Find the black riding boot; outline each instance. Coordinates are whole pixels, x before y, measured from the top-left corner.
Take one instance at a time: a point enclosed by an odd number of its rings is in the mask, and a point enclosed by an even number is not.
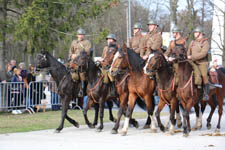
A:
[[[209,84],[208,83],[204,85],[204,91],[203,100],[205,101],[209,100]]]
[[[81,85],[80,90],[78,94],[78,97],[83,97],[84,95],[85,88],[85,84],[84,81],[81,81]]]
[[[117,97],[118,95],[116,90],[115,81],[112,82],[112,83],[110,95],[113,97]]]

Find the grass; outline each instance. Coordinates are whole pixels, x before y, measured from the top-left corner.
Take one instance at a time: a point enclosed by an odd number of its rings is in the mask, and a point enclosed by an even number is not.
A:
[[[25,114],[15,115],[7,113],[1,113],[0,116],[0,134],[12,133],[19,132],[24,132],[41,130],[50,129],[56,129],[59,125],[61,117],[61,111],[48,111],[44,113],[42,112],[41,112],[31,115],[27,113]],[[69,116],[79,122],[80,126],[85,124],[83,116],[82,111],[78,110],[69,110],[68,113]],[[136,119],[140,119],[145,118],[147,117],[146,112],[134,112],[132,116]],[[93,122],[94,116],[94,110],[89,110],[88,113],[88,117],[91,122]],[[109,115],[107,109],[104,114],[104,122],[109,122]],[[64,126],[65,127],[69,127],[73,125],[66,121],[65,121]],[[113,114],[115,118],[117,115],[117,111],[113,109]]]

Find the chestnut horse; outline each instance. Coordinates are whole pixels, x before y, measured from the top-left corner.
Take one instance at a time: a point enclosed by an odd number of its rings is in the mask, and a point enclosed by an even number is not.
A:
[[[121,135],[126,135],[128,130],[129,122],[129,120],[132,114],[135,104],[137,98],[140,97],[144,99],[146,105],[148,116],[150,115],[151,121],[151,130],[152,132],[156,132],[155,120],[153,115],[154,109],[154,100],[153,93],[155,89],[155,81],[150,79],[147,75],[144,74],[143,70],[144,64],[144,60],[137,54],[132,50],[128,48],[124,45],[121,51],[121,48],[115,55],[112,64],[110,68],[110,73],[114,76],[116,76],[120,71],[128,69],[129,76],[129,80],[127,80],[127,84],[129,93],[128,100],[128,106],[126,112],[125,122],[122,131]]]
[[[118,132],[118,131],[120,120],[122,116],[123,113],[124,115],[127,108],[128,98],[129,91],[128,93],[128,88],[127,83],[129,79],[130,74],[129,74],[127,69],[124,70],[122,70],[115,76],[115,80],[118,96],[119,94],[120,104],[120,108],[119,108],[117,120],[115,125],[111,132],[113,134],[119,133]],[[109,69],[112,63],[114,56],[118,49],[116,45],[112,44],[109,47],[109,49],[106,54],[106,56],[103,60],[101,64],[104,69]],[[136,99],[137,103],[142,109],[146,109],[146,106],[144,102],[139,98]],[[137,121],[135,119],[131,118],[130,119],[130,124],[134,124],[136,128],[137,127],[139,126]],[[148,117],[145,125],[144,128],[149,128],[151,122],[150,117]]]
[[[161,122],[160,117],[160,113],[163,108],[167,103],[169,107],[170,105],[170,124],[171,124],[169,132],[170,134],[174,134],[174,127],[176,123],[175,116],[175,111],[178,107],[179,110],[179,104],[176,95],[176,91],[175,82],[176,78],[173,72],[173,70],[166,60],[163,54],[158,52],[157,52],[150,54],[148,59],[144,68],[144,72],[146,75],[153,76],[156,74],[157,77],[156,80],[158,88],[158,92],[160,99],[156,113],[156,117],[157,119],[158,125],[163,133],[165,130],[165,128]],[[180,114],[177,114],[178,123],[178,127],[181,127],[181,124],[182,126]]]

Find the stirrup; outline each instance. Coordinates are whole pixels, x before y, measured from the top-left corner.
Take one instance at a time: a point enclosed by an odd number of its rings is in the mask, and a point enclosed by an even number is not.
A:
[[[83,97],[83,90],[80,90],[78,94],[78,97]]]
[[[208,101],[209,99],[209,95],[205,94],[204,93],[203,100],[204,101]]]

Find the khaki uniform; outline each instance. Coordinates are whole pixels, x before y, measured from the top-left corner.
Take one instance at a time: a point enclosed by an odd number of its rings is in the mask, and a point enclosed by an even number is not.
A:
[[[160,32],[154,31],[152,32],[147,33],[142,39],[141,42],[141,49],[140,53],[141,57],[145,56],[146,55],[148,56],[152,51],[153,50],[157,50],[161,52],[163,51],[161,50],[162,44],[162,36]]]
[[[69,54],[69,58],[71,58],[72,54],[76,54],[77,57],[79,55],[81,51],[85,50],[89,56],[90,54],[91,45],[90,41],[86,40],[79,41],[77,40],[73,40],[71,44]]]
[[[142,32],[139,32],[133,36],[130,40],[130,45],[129,43],[130,47],[131,48],[136,52],[136,53],[140,55],[141,47],[141,41],[143,37],[141,33]]]
[[[169,46],[164,54],[164,55],[168,57],[173,53],[173,49],[176,45],[177,44],[182,45],[184,45],[185,49],[186,47],[186,38],[180,37],[182,38],[180,38],[175,41],[176,40],[172,40],[169,45]],[[179,77],[178,74],[179,76],[178,71],[178,63],[173,63],[173,67],[176,78],[176,85],[178,85],[178,84],[179,80],[178,82]],[[176,44],[174,43],[176,42]]]
[[[103,82],[106,84],[108,84],[110,79],[111,83],[112,82],[114,81],[114,77],[110,75],[112,74],[109,73],[109,70],[104,70],[106,69],[101,68],[102,73],[104,76]],[[104,59],[105,58],[107,53],[109,49],[109,46],[105,46],[103,50],[102,56],[100,56]]]
[[[69,54],[69,58],[73,57],[72,56],[72,54],[76,54],[76,57],[80,55],[80,52],[84,50],[86,51],[89,56],[90,54],[91,45],[90,41],[86,40],[78,41],[79,40],[75,40],[73,41],[72,42],[70,48]],[[83,81],[87,80],[86,79],[86,74],[83,72],[81,72],[77,73],[77,68],[74,68],[74,71],[72,71],[72,78],[74,81],[78,81],[79,79]],[[71,59],[71,63],[73,63],[72,61]]]
[[[208,56],[209,44],[208,39],[204,38],[203,38],[199,40],[192,40],[190,44],[187,53],[187,55],[192,57],[193,64],[194,64],[198,67],[199,71],[197,69],[193,68],[194,69],[194,73],[201,75],[203,79],[204,84],[207,84],[208,82],[208,77],[207,73],[208,69]]]

